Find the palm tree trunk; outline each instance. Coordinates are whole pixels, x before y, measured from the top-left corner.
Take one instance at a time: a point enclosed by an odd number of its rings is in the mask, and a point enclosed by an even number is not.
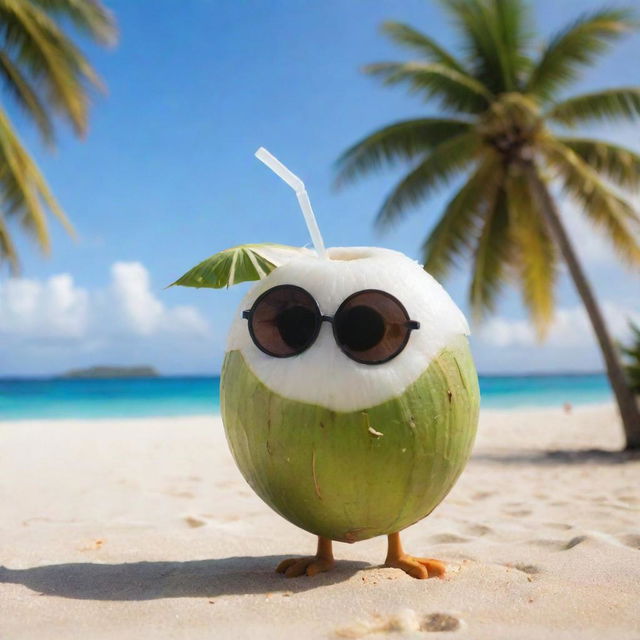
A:
[[[605,360],[608,376],[617,401],[625,433],[627,450],[640,449],[640,412],[636,403],[635,397],[626,380],[616,349],[605,324],[603,316],[594,296],[591,287],[579,262],[554,202],[534,163],[530,162],[527,166],[528,175],[534,196],[547,223],[560,249],[591,322]]]

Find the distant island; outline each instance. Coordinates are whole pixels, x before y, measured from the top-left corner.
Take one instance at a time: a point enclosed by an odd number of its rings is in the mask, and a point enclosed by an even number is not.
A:
[[[160,377],[158,371],[150,366],[133,366],[129,367],[119,366],[95,366],[84,369],[76,369],[66,372],[58,377],[67,379],[72,378],[90,379],[101,378],[141,378]]]

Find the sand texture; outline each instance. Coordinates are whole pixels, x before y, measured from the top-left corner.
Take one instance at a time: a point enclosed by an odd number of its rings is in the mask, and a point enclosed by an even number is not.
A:
[[[408,552],[441,559],[448,564],[447,578],[416,581],[397,569],[380,568],[386,552],[385,538],[334,546],[339,563],[331,574],[287,580],[273,569],[285,557],[313,552],[315,539],[277,516],[251,492],[231,460],[219,419],[211,417],[84,421],[0,422],[0,639],[5,640],[214,638],[218,640],[358,637],[499,639],[564,638],[610,640],[640,638],[640,459],[614,453],[602,454],[597,449],[616,450],[622,443],[613,407],[576,408],[569,416],[559,410],[483,411],[475,455],[451,494],[431,516],[405,531],[403,538]]]

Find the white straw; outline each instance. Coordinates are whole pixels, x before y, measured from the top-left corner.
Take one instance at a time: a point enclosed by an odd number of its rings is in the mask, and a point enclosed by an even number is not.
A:
[[[293,173],[268,151],[263,146],[256,151],[255,156],[274,172],[294,190],[303,214],[310,235],[317,254],[322,258],[326,258],[325,246],[307,193],[303,181]]]

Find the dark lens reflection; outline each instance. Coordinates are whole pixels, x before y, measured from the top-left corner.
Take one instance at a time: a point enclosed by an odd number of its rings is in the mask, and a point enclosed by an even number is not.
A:
[[[367,364],[379,364],[389,361],[400,353],[406,345],[410,334],[409,317],[403,305],[392,295],[380,290],[366,290],[352,295],[343,302],[334,318],[334,333],[337,341],[344,353],[356,361]]]
[[[311,295],[302,288],[292,285],[281,285],[269,290],[257,299],[253,307],[250,322],[250,331],[255,344],[264,352],[275,357],[287,357],[299,354],[311,345],[317,336],[321,319],[317,304]]]
[[[306,346],[309,342],[310,338],[314,335],[316,327],[316,314],[311,310],[302,306],[296,306],[282,310],[276,317],[275,320],[281,339],[291,348],[297,350]]]
[[[361,305],[346,310],[340,316],[336,326],[337,335],[339,343],[354,351],[365,351],[374,347],[383,339],[385,332],[385,321],[375,309]]]

